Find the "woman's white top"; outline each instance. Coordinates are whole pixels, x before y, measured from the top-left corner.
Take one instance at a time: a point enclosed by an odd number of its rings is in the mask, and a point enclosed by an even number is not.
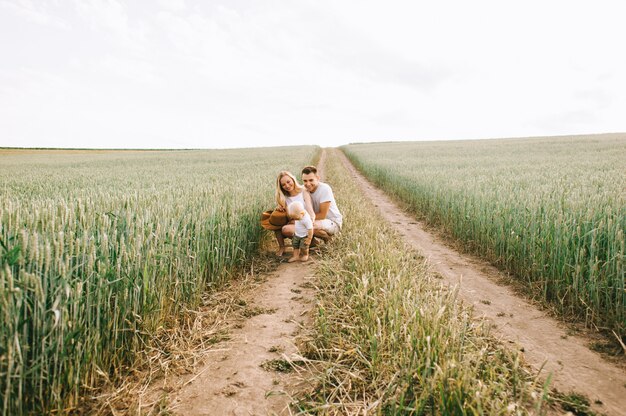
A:
[[[304,208],[306,209],[305,201],[303,196],[305,191],[303,189],[300,193],[294,196],[285,196],[286,204],[287,207],[292,203],[297,201],[301,203]]]

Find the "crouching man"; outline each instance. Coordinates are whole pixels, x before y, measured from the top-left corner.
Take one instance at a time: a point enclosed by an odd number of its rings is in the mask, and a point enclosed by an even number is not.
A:
[[[314,236],[318,237],[326,241],[341,230],[342,222],[342,216],[337,206],[332,189],[327,183],[321,182],[315,166],[306,166],[302,171],[302,177],[303,185],[310,194],[313,210],[315,214],[314,229]]]

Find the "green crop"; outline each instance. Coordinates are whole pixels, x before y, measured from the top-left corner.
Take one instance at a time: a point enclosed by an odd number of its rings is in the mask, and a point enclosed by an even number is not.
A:
[[[548,302],[565,316],[576,316],[600,328],[609,329],[622,336],[626,330],[625,250],[626,214],[626,135],[599,135],[550,138],[442,142],[363,144],[345,146],[343,150],[363,173],[383,189],[406,203],[416,213],[429,222],[443,227],[452,236],[462,241],[467,249],[475,252],[511,272],[537,297]]]
[[[283,169],[296,170],[311,162],[318,149],[310,147],[206,151],[32,151],[3,150],[0,156],[0,414],[7,415],[30,413],[67,412],[76,407],[85,392],[128,371],[137,352],[145,347],[152,334],[183,310],[197,304],[203,291],[222,282],[257,251],[262,229],[258,222],[262,209],[272,208],[276,174]]]

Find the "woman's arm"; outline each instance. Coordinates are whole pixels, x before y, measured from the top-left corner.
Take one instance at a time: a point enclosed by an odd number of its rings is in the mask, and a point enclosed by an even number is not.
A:
[[[311,197],[308,191],[304,190],[302,191],[304,192],[303,196],[305,203],[305,208],[307,212],[308,212],[310,216],[312,221],[315,221],[316,215],[314,211],[312,206]]]

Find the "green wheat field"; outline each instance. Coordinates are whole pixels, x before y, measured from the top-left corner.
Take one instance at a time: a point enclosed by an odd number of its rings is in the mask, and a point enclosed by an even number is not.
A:
[[[257,251],[262,232],[257,221],[261,210],[273,207],[274,182],[277,172],[286,168],[295,171],[312,161],[320,149],[312,147],[289,148],[288,166],[281,155],[287,148],[202,151],[0,151],[0,230],[2,267],[0,271],[0,388],[2,415],[61,411],[76,406],[86,387],[96,386],[103,378],[113,377],[128,367],[151,334],[185,308],[193,308],[207,288],[220,283]]]
[[[361,193],[337,156],[342,150],[370,180],[407,206],[419,218],[444,231],[454,241],[505,270],[534,298],[542,300],[559,314],[624,337],[626,333],[625,249],[626,215],[626,134],[470,141],[355,144],[327,151],[326,174],[345,218],[344,229],[317,263],[317,298],[312,336],[301,348],[303,355],[323,365],[312,387],[294,396],[294,410],[306,414],[364,414],[368,408],[375,414],[543,414],[551,403],[550,387],[523,367],[518,352],[508,350],[493,339],[486,324],[473,320],[470,309],[457,302],[455,291],[444,287],[373,211],[377,210]],[[256,258],[269,235],[258,224],[260,212],[273,206],[275,176],[281,170],[297,171],[320,158],[319,146],[228,150],[150,151],[27,150],[0,149],[0,407],[2,415],[76,413],[87,396],[93,397],[104,383],[125,378],[161,329],[176,322],[175,317],[198,306],[202,295],[239,276],[247,263]]]
[[[453,237],[463,242],[465,248],[508,270],[538,298],[548,302],[561,314],[578,316],[599,327],[626,335],[625,237],[626,229],[626,134],[547,138],[415,143],[396,143],[352,145],[343,148],[352,162],[376,184],[408,205],[415,213],[429,222],[444,229]]]

